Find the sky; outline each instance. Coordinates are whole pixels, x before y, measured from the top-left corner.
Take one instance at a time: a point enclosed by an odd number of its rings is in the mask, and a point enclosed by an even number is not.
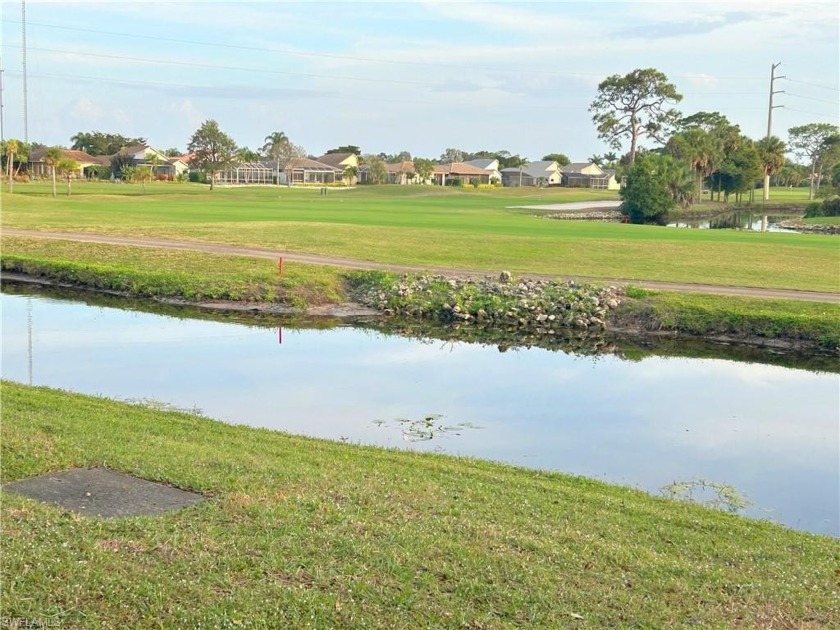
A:
[[[781,62],[773,115],[773,133],[786,140],[789,127],[816,122],[837,124],[840,119],[840,10],[836,1],[688,2],[401,2],[223,2],[171,1],[51,2],[2,0],[3,136],[30,140],[68,147],[75,132],[99,131],[145,138],[156,149],[185,148],[201,122],[211,118],[242,147],[260,148],[268,134],[279,130],[314,156],[341,145],[359,145],[364,153],[409,151],[415,157],[438,158],[449,146],[468,151],[506,150],[533,160],[558,151],[578,162],[610,150],[598,137],[588,109],[605,77],[651,67],[665,73],[684,97],[678,108],[685,114],[718,110],[754,139],[766,135],[771,64]],[[24,108],[23,18],[25,7],[27,108]]]

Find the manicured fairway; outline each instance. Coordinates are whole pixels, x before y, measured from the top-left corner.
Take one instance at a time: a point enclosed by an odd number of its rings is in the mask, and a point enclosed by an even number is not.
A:
[[[614,198],[616,193],[559,189],[465,191],[426,187],[387,186],[330,191],[325,197],[316,190],[275,187],[218,189],[211,193],[198,185],[152,184],[146,196],[129,184],[78,184],[73,197],[50,198],[47,185],[19,185],[13,195],[3,194],[2,226],[59,231],[80,231],[215,242],[407,264],[598,277],[834,291],[839,291],[840,248],[836,239],[828,236],[703,230],[680,230],[649,226],[549,220],[510,206]]]

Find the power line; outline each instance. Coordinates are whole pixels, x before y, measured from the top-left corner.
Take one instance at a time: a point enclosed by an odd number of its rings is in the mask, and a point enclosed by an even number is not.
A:
[[[32,77],[73,81],[77,80],[93,82],[99,84],[109,84],[129,88],[175,89],[182,92],[191,90],[202,91],[218,89],[219,86],[202,85],[123,79],[110,79],[96,76],[52,73],[29,74]],[[440,106],[440,102],[409,100],[358,97],[329,92],[319,93],[301,94],[313,98],[352,100],[368,102]],[[498,108],[508,110],[512,107],[520,109],[553,111],[566,110],[581,111],[578,105],[568,106],[554,105],[538,106],[527,104],[504,104],[494,105],[482,104],[483,109],[491,109]],[[248,98],[253,86],[241,85],[230,85],[225,87],[233,92],[240,88],[245,97],[222,97],[226,98]],[[752,111],[761,110],[761,107],[728,107],[727,111]],[[9,72],[9,76],[20,77],[19,73]]]
[[[221,66],[217,64],[180,61],[156,58],[139,57],[101,53],[84,52],[73,50],[29,46],[29,50],[34,51],[100,58],[151,64],[180,66],[218,70],[226,70],[240,72],[249,72],[265,74],[354,81],[406,85],[421,87],[442,88],[444,84],[392,79],[381,79],[351,76],[287,71],[241,66]],[[686,96],[751,95],[762,94],[758,92],[728,92],[716,91],[712,93],[704,92],[689,92],[682,94]],[[493,86],[479,86],[483,89],[498,89]],[[15,45],[6,45],[5,48],[21,48]]]
[[[59,49],[38,47],[29,47],[29,51],[34,51],[76,55],[84,57],[92,57],[164,65],[171,65],[218,70],[228,70],[240,72],[244,71],[267,74],[333,79],[408,85],[423,87],[443,87],[439,84],[394,79],[378,79],[340,75],[336,75],[312,73],[306,73],[237,66],[223,66],[216,64],[179,61],[99,53],[83,52]]]
[[[541,74],[568,77],[603,77],[604,73],[571,73],[518,67],[512,71],[490,66],[472,66],[431,62],[384,59],[327,53],[322,53],[270,47],[261,47],[194,40],[102,30],[34,22],[29,21],[28,25],[46,28],[149,40],[154,41],[266,53],[266,52],[309,57],[408,66],[436,67],[454,69],[481,70],[492,72],[506,72],[520,74]],[[734,76],[730,77],[714,77],[721,80],[763,80],[763,78],[752,76]],[[706,75],[689,74],[672,76],[687,79],[704,78]],[[15,23],[15,20],[3,20],[8,23]]]
[[[821,113],[811,112],[788,107],[783,107],[787,111],[791,111],[799,113],[803,113],[819,117],[831,119],[835,121],[839,120],[837,115],[829,115]]]
[[[785,79],[791,82],[810,86],[824,89],[834,91],[840,91],[840,88],[825,85],[816,83],[803,81],[799,80],[789,79]]]
[[[840,105],[836,100],[834,101],[823,99],[792,94],[786,92],[786,96],[796,98],[807,100],[835,105]]]

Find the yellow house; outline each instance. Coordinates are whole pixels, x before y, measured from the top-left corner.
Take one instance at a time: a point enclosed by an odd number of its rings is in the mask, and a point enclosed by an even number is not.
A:
[[[348,176],[342,175],[341,179],[348,185],[356,185],[358,178],[358,174],[359,160],[357,155],[353,153],[343,153],[333,152],[322,155],[314,160],[340,170],[343,172],[349,168],[354,168],[356,175]]]

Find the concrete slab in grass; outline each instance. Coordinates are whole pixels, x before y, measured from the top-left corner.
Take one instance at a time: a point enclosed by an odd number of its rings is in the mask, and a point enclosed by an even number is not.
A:
[[[92,469],[73,469],[39,476],[3,485],[2,490],[23,495],[47,503],[53,504],[84,515],[110,518],[143,515],[153,515],[194,505],[205,499],[201,495],[102,468]]]

